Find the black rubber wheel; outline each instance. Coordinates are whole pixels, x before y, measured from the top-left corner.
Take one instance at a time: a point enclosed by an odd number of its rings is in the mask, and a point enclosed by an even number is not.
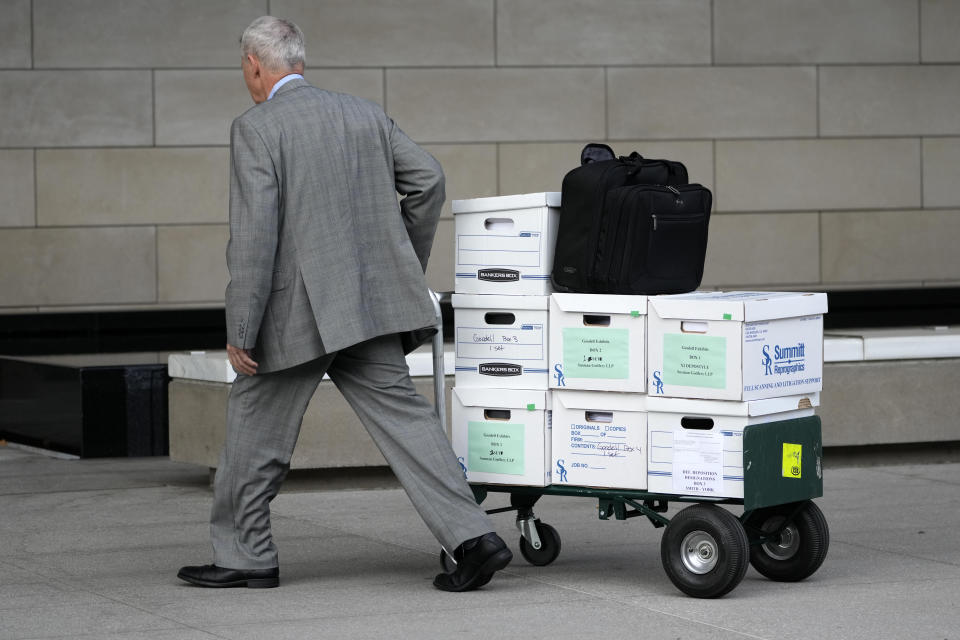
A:
[[[543,523],[539,520],[535,520],[536,531],[540,539],[541,545],[540,549],[535,549],[525,538],[521,537],[519,543],[519,549],[522,556],[531,564],[537,566],[546,566],[553,562],[559,555],[561,548],[561,541],[558,532],[550,525]]]
[[[742,581],[748,567],[749,543],[746,532],[738,519],[728,511],[712,504],[695,504],[680,511],[667,525],[661,540],[661,558],[664,570],[669,578],[678,589],[687,595],[700,598],[718,598],[728,593]]]
[[[784,582],[793,582],[805,579],[818,570],[826,557],[829,546],[829,530],[823,513],[811,500],[756,510],[749,514],[744,524],[754,540],[750,552],[750,563],[759,573],[772,580]],[[779,530],[781,534],[764,542],[759,539],[760,535],[769,535]]]

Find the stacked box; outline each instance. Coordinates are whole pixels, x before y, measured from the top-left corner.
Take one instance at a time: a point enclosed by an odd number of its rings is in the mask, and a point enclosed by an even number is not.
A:
[[[722,498],[744,498],[743,431],[746,426],[781,421],[813,415],[815,406],[819,406],[819,393],[790,396],[740,402],[672,398],[648,396],[648,491],[655,493]],[[802,455],[802,449],[780,452],[769,452],[770,455]]]
[[[827,309],[826,293],[744,292],[699,293],[650,297],[648,311],[648,431],[648,487],[651,492],[711,497],[743,498],[743,430],[747,425],[768,423],[812,415],[822,388],[823,350],[823,315]]]
[[[453,445],[468,481],[494,484],[547,486],[551,478],[551,417],[548,382],[549,295],[552,289],[550,281],[560,202],[560,193],[538,193],[454,201],[452,205],[455,221],[455,292],[453,299],[456,350],[452,432]]]
[[[827,309],[827,299],[824,293],[766,292],[716,292],[650,297],[648,313],[649,393],[654,396],[731,400],[741,401],[816,392],[822,390],[823,316]]]
[[[565,390],[553,392],[553,442],[552,447],[554,484],[642,490],[647,486],[646,442],[647,438],[646,394]]]
[[[548,386],[547,368],[548,312],[549,297],[543,296],[473,295],[454,294],[452,301],[455,312],[455,382],[458,387],[533,389],[546,390]]]
[[[470,294],[527,295],[549,295],[552,290],[550,280],[560,208],[560,192],[547,192],[452,201],[455,224],[455,292]]]
[[[454,450],[469,481],[495,484],[545,486],[550,484],[551,454],[550,413],[546,400],[547,390],[502,389],[493,393],[488,389],[457,386],[453,391],[452,414],[454,428],[452,432]]]
[[[645,333],[647,297],[643,296],[554,293],[550,298],[550,387],[556,389],[572,389],[602,391],[618,391],[644,393],[646,389],[645,368],[646,364]]]

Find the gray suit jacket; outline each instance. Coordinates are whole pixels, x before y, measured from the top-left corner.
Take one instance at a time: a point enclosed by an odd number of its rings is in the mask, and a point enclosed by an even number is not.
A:
[[[227,339],[233,346],[252,349],[261,373],[288,368],[380,335],[410,331],[433,324],[434,314],[424,274],[445,193],[443,172],[435,159],[411,141],[375,103],[351,96],[320,90],[297,78],[280,87],[272,99],[251,108],[232,122],[231,133],[230,239],[226,253],[230,279],[226,292]],[[397,192],[404,196],[398,205]]]

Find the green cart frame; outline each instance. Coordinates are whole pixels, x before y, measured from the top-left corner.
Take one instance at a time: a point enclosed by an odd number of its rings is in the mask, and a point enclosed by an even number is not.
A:
[[[811,576],[822,564],[829,548],[829,532],[824,515],[812,500],[823,495],[821,422],[818,416],[809,417],[746,426],[743,432],[744,498],[723,498],[655,493],[635,490],[604,489],[558,484],[542,487],[470,483],[478,504],[482,504],[490,493],[509,493],[511,506],[487,510],[488,514],[515,511],[521,555],[533,565],[544,566],[553,562],[560,554],[561,542],[558,531],[535,515],[533,508],[543,495],[597,498],[600,520],[646,517],[656,528],[664,528],[661,544],[661,562],[669,578],[680,591],[693,597],[714,598],[727,594],[739,584],[750,565],[767,578],[778,581],[799,581]],[[446,425],[442,324],[439,302],[434,294],[437,322],[433,345],[436,410],[445,429]],[[693,503],[670,518],[665,516],[670,502]],[[446,571],[453,571],[457,559],[441,550],[441,563]],[[743,505],[744,511],[739,517],[719,505]]]

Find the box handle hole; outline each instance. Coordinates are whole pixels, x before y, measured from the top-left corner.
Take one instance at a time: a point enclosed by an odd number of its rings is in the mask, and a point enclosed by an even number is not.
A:
[[[511,415],[511,411],[502,409],[484,409],[484,418],[487,420],[500,420],[505,421],[510,419]]]
[[[705,430],[709,430],[713,428],[714,424],[714,419],[707,417],[683,417],[681,420],[681,425],[683,429]]]
[[[585,420],[589,422],[612,423],[613,412],[605,411],[585,411]]]
[[[511,231],[514,227],[514,220],[507,218],[489,218],[485,220],[484,225],[485,229],[489,231]]]
[[[681,331],[684,333],[692,333],[703,334],[707,333],[708,327],[708,323],[699,321],[681,321]]]
[[[611,316],[607,315],[583,315],[583,324],[586,326],[603,326],[605,327],[610,326],[611,320]]]
[[[492,325],[514,325],[516,318],[514,314],[506,312],[487,312],[484,317],[486,323]]]

